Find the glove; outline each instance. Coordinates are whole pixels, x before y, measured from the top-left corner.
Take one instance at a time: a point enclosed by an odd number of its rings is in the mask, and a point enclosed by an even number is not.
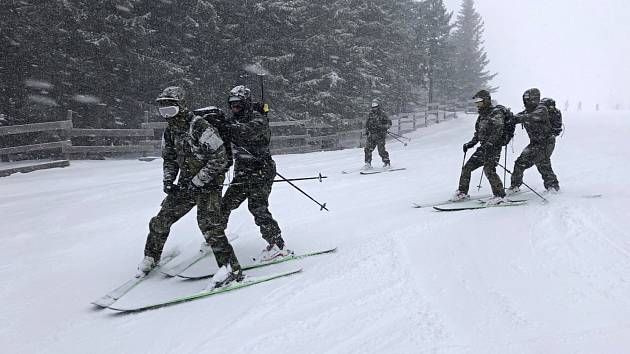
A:
[[[194,195],[200,193],[204,184],[200,179],[198,176],[195,176],[187,186],[187,192],[192,195]]]
[[[252,104],[253,110],[254,110],[264,115],[268,113],[269,111],[269,107],[267,103],[261,102],[256,102]]]
[[[179,189],[178,185],[174,184],[175,183],[168,181],[167,183],[165,180],[163,188],[164,193],[169,194],[174,194],[178,192],[179,190]]]
[[[227,162],[226,169],[229,169],[233,164],[233,159],[229,158],[228,157]]]
[[[466,142],[468,143],[463,144],[463,152],[466,153],[468,149],[469,149],[475,146],[476,145],[471,142]]]
[[[209,123],[213,126],[220,129],[220,128],[224,127],[227,123],[225,120],[225,116],[222,114],[210,113],[212,114],[208,114],[203,117]]]

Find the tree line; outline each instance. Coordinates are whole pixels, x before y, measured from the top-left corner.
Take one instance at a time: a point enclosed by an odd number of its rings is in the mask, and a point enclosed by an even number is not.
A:
[[[0,43],[5,52],[0,61],[0,124],[17,124],[60,119],[68,109],[75,111],[76,124],[83,127],[138,128],[144,110],[150,110],[158,92],[167,85],[183,86],[188,93],[188,104],[194,108],[210,105],[225,107],[228,90],[237,84],[245,84],[258,94],[259,74],[264,74],[265,96],[272,109],[272,120],[307,119],[324,122],[340,128],[350,127],[363,117],[371,100],[378,99],[389,112],[409,110],[425,102],[468,99],[478,88],[486,88],[494,75],[485,70],[488,60],[482,45],[483,23],[471,0],[463,0],[455,20],[441,0],[324,0],[315,2],[304,0],[215,1],[201,0],[51,0],[43,2],[32,0],[9,0],[0,10]]]

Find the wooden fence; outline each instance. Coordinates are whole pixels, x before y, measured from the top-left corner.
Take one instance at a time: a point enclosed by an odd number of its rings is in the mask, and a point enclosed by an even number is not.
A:
[[[54,140],[25,145],[19,144],[0,148],[0,168],[0,177],[19,172],[28,172],[47,168],[68,166],[71,159],[103,159],[107,157],[119,157],[160,156],[161,135],[166,126],[166,122],[149,122],[149,114],[145,111],[144,122],[139,129],[89,129],[73,128],[72,111],[68,111],[67,119],[63,121],[0,127],[0,136],[22,136],[32,133],[50,133]],[[272,133],[271,149],[273,154],[287,154],[361,147],[365,140],[362,129],[338,132],[331,126],[303,121],[269,122]],[[468,111],[465,104],[450,103],[446,105],[430,104],[424,109],[411,113],[402,113],[390,116],[393,123],[391,131],[401,135],[432,124],[437,124],[446,119],[457,118],[457,112]],[[44,151],[50,157],[45,161],[37,160],[37,155]]]

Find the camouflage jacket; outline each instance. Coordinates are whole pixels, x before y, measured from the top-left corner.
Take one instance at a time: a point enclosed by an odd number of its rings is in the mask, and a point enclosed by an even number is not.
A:
[[[252,110],[247,110],[240,114],[234,115],[227,121],[227,126],[229,141],[233,145],[233,153],[237,169],[257,169],[270,163],[273,162],[271,155],[270,148],[271,132],[268,117]]]
[[[378,134],[385,135],[387,131],[391,126],[392,122],[384,111],[379,109],[375,112],[370,112],[366,121],[365,127],[367,135]]]
[[[501,146],[501,142],[503,139],[504,119],[503,114],[499,109],[495,109],[493,107],[480,111],[475,126],[475,132],[473,137],[470,142],[474,145],[479,142],[483,144],[487,143],[492,145]]]
[[[545,143],[553,136],[553,132],[548,111],[548,109],[540,103],[536,108],[530,111],[526,110],[517,114],[515,117],[517,123],[521,123],[525,129],[529,137],[531,143]]]
[[[164,183],[173,183],[179,173],[179,185],[189,183],[195,178],[205,186],[211,187],[216,186],[215,179],[226,172],[227,168],[226,155],[222,140],[215,129],[206,121],[200,117],[188,111],[183,111],[175,122],[168,125],[164,132],[162,142],[162,148]]]

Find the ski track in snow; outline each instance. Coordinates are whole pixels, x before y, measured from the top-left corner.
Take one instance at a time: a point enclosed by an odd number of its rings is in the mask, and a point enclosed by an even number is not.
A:
[[[331,210],[326,212],[285,184],[275,185],[270,205],[289,247],[299,253],[338,246],[338,252],[251,271],[252,276],[303,267],[303,273],[217,296],[131,316],[93,309],[88,303],[129,278],[141,258],[149,219],[157,212],[161,198],[161,161],[73,161],[70,167],[9,176],[0,179],[0,213],[2,220],[0,271],[0,340],[6,353],[554,353],[625,353],[630,344],[630,223],[627,216],[630,197],[624,178],[630,173],[627,162],[630,151],[628,112],[569,114],[565,114],[566,135],[559,139],[552,160],[563,191],[557,195],[545,195],[551,202],[543,205],[531,192],[526,206],[446,213],[411,208],[411,203],[445,199],[454,192],[461,167],[461,144],[471,137],[475,117],[447,121],[409,134],[412,140],[406,148],[392,140],[388,145],[394,167],[406,167],[406,171],[368,175],[340,173],[362,166],[362,149],[277,156],[278,171],[288,178],[326,174],[324,182],[302,181],[297,184]],[[120,305],[150,302],[203,290],[207,282],[158,277],[146,281],[119,301]],[[232,243],[242,263],[256,255],[265,244],[244,205],[233,213],[228,230],[240,236]],[[181,251],[182,256],[193,254],[202,240],[193,212],[173,226],[165,252]],[[519,127],[508,161],[509,169],[528,140]],[[534,167],[525,173],[525,182],[540,191],[544,188]],[[472,175],[471,194],[489,193],[486,179],[477,193],[479,170]],[[217,266],[208,258],[193,268],[205,272]],[[591,194],[602,194],[602,198],[583,198]],[[375,151],[373,163],[381,162]]]

